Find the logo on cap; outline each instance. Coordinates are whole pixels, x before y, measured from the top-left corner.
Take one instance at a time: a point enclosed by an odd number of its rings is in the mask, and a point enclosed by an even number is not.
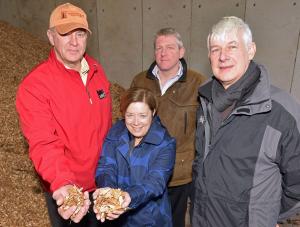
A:
[[[87,18],[85,12],[81,9],[80,8],[69,3],[64,4],[60,5],[59,6],[55,8],[51,14],[50,19],[49,28],[55,28],[56,31],[60,34],[65,34],[73,30],[78,29],[84,29],[90,32],[91,33],[90,29],[89,28]]]

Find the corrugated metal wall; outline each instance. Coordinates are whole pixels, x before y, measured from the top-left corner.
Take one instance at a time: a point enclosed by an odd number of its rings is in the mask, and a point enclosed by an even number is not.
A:
[[[174,26],[182,35],[187,50],[186,58],[190,67],[207,75],[211,75],[209,63],[207,59],[206,38],[210,27],[223,16],[235,15],[245,19],[252,29],[257,48],[256,61],[265,64],[271,74],[271,79],[274,84],[290,92],[300,100],[300,39],[300,0],[294,0],[195,0],[88,0],[76,0],[71,2],[80,6],[87,12],[91,28],[93,32],[89,42],[88,51],[91,55],[100,60],[105,69],[110,80],[128,87],[134,75],[147,68],[153,60],[153,35],[159,29],[166,26]],[[41,1],[33,0],[0,0],[0,19],[22,28],[46,40],[46,31],[51,10],[62,1],[58,0],[45,0]]]

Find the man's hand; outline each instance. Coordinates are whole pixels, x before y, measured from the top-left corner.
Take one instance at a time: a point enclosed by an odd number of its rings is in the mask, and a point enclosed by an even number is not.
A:
[[[89,195],[88,192],[84,192],[84,202],[83,206],[79,207],[79,211],[75,214],[75,210],[76,211],[78,207],[74,206],[72,206],[66,209],[63,209],[62,206],[64,202],[65,198],[68,194],[68,190],[74,186],[72,185],[65,185],[54,191],[52,196],[58,206],[58,212],[62,218],[66,219],[64,220],[71,219],[74,223],[79,223],[84,216],[85,216],[88,211],[89,207],[91,203],[89,199]]]

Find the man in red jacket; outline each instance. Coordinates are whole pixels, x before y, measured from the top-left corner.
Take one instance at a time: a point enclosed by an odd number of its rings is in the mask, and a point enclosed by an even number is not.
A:
[[[81,9],[68,3],[60,5],[51,13],[50,24],[47,34],[50,42],[53,47],[47,60],[41,63],[26,76],[20,85],[17,93],[16,104],[22,130],[29,144],[29,151],[30,157],[46,191],[46,198],[50,219],[53,226],[70,226],[70,219],[77,226],[97,226],[97,221],[93,212],[88,212],[90,204],[89,194],[95,190],[95,170],[102,146],[103,141],[111,124],[111,98],[109,88],[109,83],[100,64],[85,53],[88,36],[91,34],[85,12]],[[74,185],[83,189],[85,200],[84,205],[79,207],[72,206],[67,209],[61,207],[68,193],[68,189]]]

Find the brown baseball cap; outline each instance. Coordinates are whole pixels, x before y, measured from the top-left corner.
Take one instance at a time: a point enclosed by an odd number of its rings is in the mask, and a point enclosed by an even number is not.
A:
[[[59,34],[65,34],[75,29],[83,28],[91,33],[91,32],[88,26],[87,16],[86,15],[84,11],[78,7],[73,5],[69,3],[65,3],[56,7],[52,12],[50,16],[49,28],[53,28],[54,27]]]

